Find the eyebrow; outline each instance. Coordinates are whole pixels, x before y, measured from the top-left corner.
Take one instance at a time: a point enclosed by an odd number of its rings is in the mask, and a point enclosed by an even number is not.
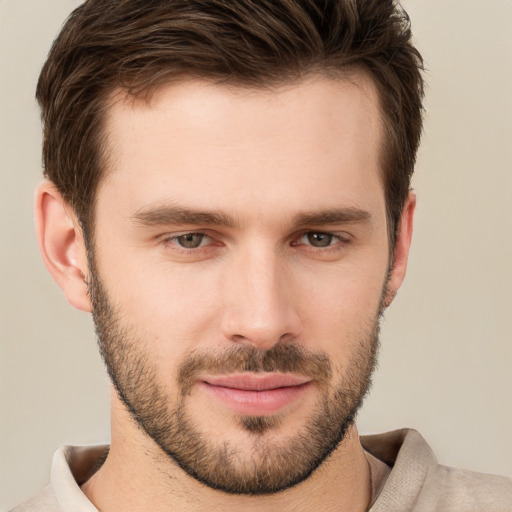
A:
[[[371,215],[368,211],[353,207],[345,207],[347,208],[329,209],[319,211],[305,212],[299,214],[294,218],[294,223],[299,226],[311,225],[318,226],[335,224],[350,223],[365,222],[371,220]]]
[[[131,217],[134,222],[145,226],[178,225],[184,225],[188,224],[195,225],[213,225],[229,227],[234,227],[237,223],[230,217],[224,213],[212,211],[202,211],[176,206],[158,206],[153,208],[143,208],[139,210]]]
[[[240,225],[235,219],[224,213],[216,211],[198,210],[177,206],[157,206],[138,210],[131,218],[135,223],[151,227],[167,225],[198,225],[236,227]],[[371,220],[371,215],[368,211],[353,207],[333,208],[308,212],[301,212],[292,218],[292,224],[299,227],[365,222]]]

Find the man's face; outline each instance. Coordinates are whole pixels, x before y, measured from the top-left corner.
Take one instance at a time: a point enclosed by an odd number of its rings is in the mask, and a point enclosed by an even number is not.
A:
[[[235,89],[196,81],[161,88],[149,105],[118,96],[108,116],[106,131],[111,148],[107,175],[99,187],[96,206],[95,253],[91,259],[90,292],[103,354],[121,400],[150,438],[188,473],[208,485],[228,492],[257,494],[282,490],[306,478],[336,447],[351,424],[369,383],[377,345],[378,321],[386,286],[389,261],[385,201],[380,164],[381,131],[377,94],[369,82],[361,77],[354,82],[317,78],[273,90]]]

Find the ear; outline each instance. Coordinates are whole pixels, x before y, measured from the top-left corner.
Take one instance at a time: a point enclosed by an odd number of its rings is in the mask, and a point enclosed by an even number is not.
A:
[[[399,223],[396,242],[393,252],[394,258],[387,285],[387,291],[384,303],[384,307],[388,307],[391,303],[396,295],[405,277],[406,273],[407,265],[413,230],[413,221],[416,202],[416,197],[414,192],[410,191],[403,208]]]
[[[36,235],[43,260],[50,273],[64,293],[68,302],[75,307],[86,312],[90,312],[91,308],[86,281],[87,281],[88,271],[86,252],[81,229],[72,209],[51,182],[45,181],[37,188],[35,196],[35,209]]]

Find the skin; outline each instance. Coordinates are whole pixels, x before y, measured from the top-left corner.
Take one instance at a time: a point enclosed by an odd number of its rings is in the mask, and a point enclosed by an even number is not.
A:
[[[389,268],[385,200],[380,161],[382,130],[376,90],[363,75],[349,81],[316,76],[272,90],[250,90],[190,81],[161,88],[147,105],[115,93],[106,128],[111,148],[108,171],[99,188],[96,207],[95,256],[99,275],[124,323],[151,342],[144,347],[158,370],[159,383],[166,389],[171,405],[178,401],[175,378],[179,363],[194,350],[217,351],[241,344],[268,350],[280,342],[292,341],[309,350],[325,352],[333,364],[333,379],[339,380],[363,333],[376,321]],[[370,497],[369,468],[354,425],[329,459],[306,480],[282,493],[256,497],[231,495],[205,487],[178,468],[133,421],[117,394],[112,391],[112,441],[110,454],[103,466],[81,489],[100,510],[270,510],[366,510]],[[35,198],[38,236],[45,263],[72,305],[85,311],[92,311],[87,291],[88,264],[82,235],[74,214],[50,182],[42,183]],[[207,434],[235,442],[243,457],[249,457],[255,440],[238,425],[236,414],[196,386],[188,399],[187,411]],[[412,193],[403,209],[385,305],[389,305],[405,276],[415,202]],[[282,410],[280,427],[265,438],[267,443],[287,440],[305,421],[320,397],[314,386]],[[169,217],[169,208],[221,213],[231,224],[179,221]],[[193,232],[207,234],[197,249],[183,250],[175,236]],[[309,215],[327,211],[359,212],[358,218],[320,222]],[[307,233],[334,233],[329,247],[314,247]]]

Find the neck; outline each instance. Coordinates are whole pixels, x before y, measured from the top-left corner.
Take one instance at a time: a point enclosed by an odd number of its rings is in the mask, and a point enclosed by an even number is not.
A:
[[[217,512],[226,512],[234,510],[264,512],[274,510],[299,512],[320,509],[325,512],[342,510],[361,511],[367,510],[371,495],[370,472],[355,426],[351,427],[341,444],[330,456],[308,479],[289,489],[275,494],[258,496],[234,495],[211,489],[200,483],[187,474],[135,425],[115,396],[112,409],[112,440],[110,452],[104,464],[92,478],[82,486],[82,490],[90,501],[102,512],[121,510],[128,512],[146,510],[157,512],[183,511],[210,512],[213,508]]]

